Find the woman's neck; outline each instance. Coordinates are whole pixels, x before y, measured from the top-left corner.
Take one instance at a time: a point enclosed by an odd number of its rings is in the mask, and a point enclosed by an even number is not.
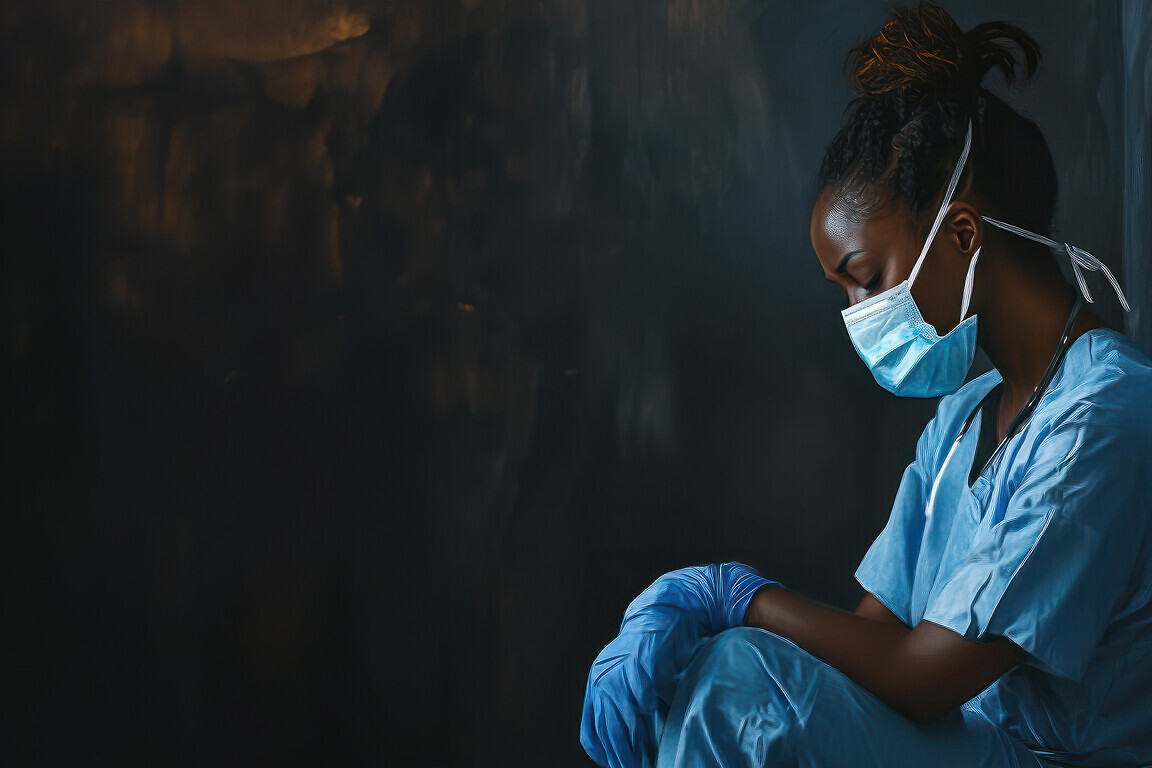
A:
[[[992,259],[982,281],[989,290],[984,295],[993,299],[979,309],[980,344],[1004,380],[1001,414],[1013,413],[1021,407],[1039,383],[1056,353],[1076,297],[1075,291],[1055,269],[1024,269],[1017,258]],[[1082,305],[1069,332],[1069,344],[1089,329],[1107,326],[1087,305]]]

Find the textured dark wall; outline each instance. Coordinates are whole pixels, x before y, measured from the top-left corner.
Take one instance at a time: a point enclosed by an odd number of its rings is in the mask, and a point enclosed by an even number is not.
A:
[[[850,347],[839,316],[842,298],[823,280],[807,239],[813,173],[849,96],[840,68],[845,51],[884,19],[880,1],[530,0],[343,3],[11,3],[0,6],[0,146],[7,358],[13,390],[5,420],[5,620],[0,762],[85,765],[589,765],[576,740],[585,673],[632,597],[665,569],[736,558],[814,596],[848,606],[859,597],[851,572],[878,530],[932,403],[900,401],[878,389]],[[950,2],[961,26],[1005,18],[1032,32],[1047,54],[1036,82],[1008,96],[1041,122],[1057,159],[1062,185],[1059,235],[1120,268],[1126,72],[1139,71],[1139,50],[1121,59],[1122,15],[1146,18],[1128,2]],[[1121,323],[1114,300],[1102,299],[1106,316]]]
[[[1123,108],[1124,151],[1123,160],[1123,185],[1124,235],[1123,248],[1127,290],[1134,311],[1127,317],[1126,331],[1148,351],[1152,350],[1152,215],[1152,7],[1138,0],[1123,0],[1121,7],[1121,23],[1124,91]]]

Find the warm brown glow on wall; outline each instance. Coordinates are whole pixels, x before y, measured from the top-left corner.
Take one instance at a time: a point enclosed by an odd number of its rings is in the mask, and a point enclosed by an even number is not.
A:
[[[588,663],[617,630],[625,605],[661,571],[711,558],[767,565],[771,576],[840,602],[855,595],[851,569],[880,526],[933,403],[893,402],[858,361],[808,242],[809,186],[849,96],[842,56],[883,14],[885,0],[0,0],[0,351],[11,396],[0,420],[4,466],[0,710],[0,763],[17,765],[589,767],[576,735]],[[1021,94],[1058,154],[1069,236],[1103,258],[1120,257],[1121,175],[1140,177],[1140,163],[1121,163],[1118,110],[1140,106],[1116,86],[1122,47],[1112,0],[1015,0],[1010,6],[1052,42],[1040,79]],[[953,2],[975,22],[1000,15],[998,0]]]

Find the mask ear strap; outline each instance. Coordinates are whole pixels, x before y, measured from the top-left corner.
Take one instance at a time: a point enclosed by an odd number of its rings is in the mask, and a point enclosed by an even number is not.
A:
[[[964,319],[968,310],[973,289],[975,268],[979,257],[982,246],[978,246],[970,262],[965,281],[960,318],[961,323]]]
[[[1125,311],[1130,312],[1131,308],[1116,278],[1106,265],[1090,253],[1066,243],[1062,243],[988,216],[981,216],[984,220],[996,226],[1018,235],[1047,245],[1051,248],[1063,250],[1069,257],[1072,269],[1084,297],[1089,303],[1093,301],[1082,272],[1083,268],[1092,271],[1101,271],[1109,281]]]
[[[933,223],[921,252],[908,278],[909,288],[913,284],[918,274],[935,235],[939,228],[950,203],[970,150],[972,134],[972,123],[969,119],[964,145],[959,160],[951,177],[940,208]]]

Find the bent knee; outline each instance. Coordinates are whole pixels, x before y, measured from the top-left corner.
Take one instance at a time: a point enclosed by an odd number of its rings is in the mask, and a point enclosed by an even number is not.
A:
[[[776,721],[805,722],[818,701],[817,692],[822,688],[826,673],[838,674],[824,663],[781,636],[754,627],[736,627],[718,634],[703,645],[681,682],[690,686],[691,710],[702,711],[716,707],[774,712]]]
[[[788,764],[787,755],[794,754],[794,740],[802,733],[804,721],[791,702],[793,692],[786,690],[774,668],[782,662],[781,657],[795,646],[766,631],[749,627],[736,627],[720,633],[703,645],[682,679],[676,696],[674,725],[667,748],[684,758],[676,765],[692,765],[698,757],[716,749],[732,757],[734,765],[765,765],[770,754],[776,758],[770,764]]]
[[[773,688],[780,689],[780,680],[776,670],[783,664],[790,664],[786,658],[794,652],[801,652],[797,647],[780,637],[761,629],[750,627],[735,627],[717,634],[703,644],[684,676],[699,681],[698,695],[712,698],[718,695],[731,695],[741,690],[763,693]],[[714,682],[721,685],[709,685]]]
[[[710,657],[735,663],[758,662],[768,666],[776,659],[781,663],[795,664],[797,659],[815,659],[786,638],[763,629],[755,627],[738,626],[726,630],[717,634],[709,640],[701,651]]]

